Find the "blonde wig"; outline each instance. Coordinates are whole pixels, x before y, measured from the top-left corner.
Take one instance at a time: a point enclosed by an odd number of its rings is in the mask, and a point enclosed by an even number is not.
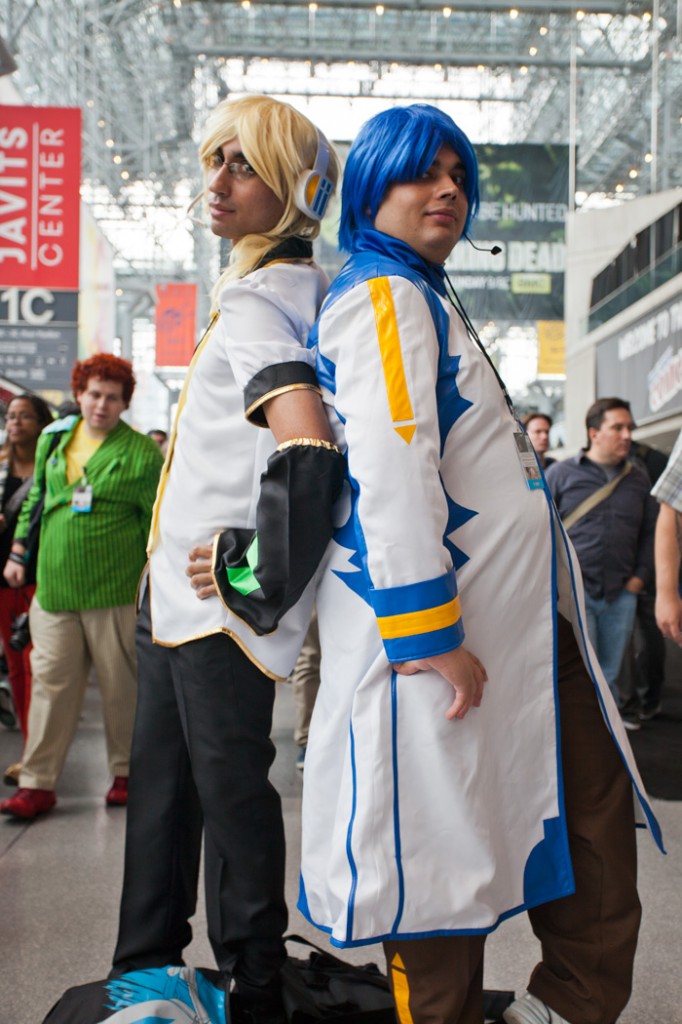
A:
[[[289,105],[269,97],[256,95],[221,102],[209,116],[199,153],[204,173],[204,199],[208,196],[207,182],[213,156],[222,146],[236,138],[245,157],[261,179],[284,205],[283,216],[270,232],[245,236],[234,244],[228,264],[212,292],[213,307],[217,309],[219,292],[227,281],[243,277],[254,269],[269,250],[289,237],[296,236],[312,239],[319,234],[320,224],[296,208],[294,201],[295,186],[302,172],[313,167],[317,150],[318,133],[313,123]],[[336,185],[339,174],[339,164],[335,153],[331,150],[326,176]]]

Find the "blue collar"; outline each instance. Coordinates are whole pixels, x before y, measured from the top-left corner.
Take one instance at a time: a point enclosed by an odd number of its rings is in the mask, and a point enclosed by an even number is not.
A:
[[[445,297],[445,271],[443,266],[427,261],[422,257],[410,246],[404,242],[374,229],[358,229],[353,236],[351,254],[367,252],[378,253],[400,263],[406,264],[425,280],[436,292]]]

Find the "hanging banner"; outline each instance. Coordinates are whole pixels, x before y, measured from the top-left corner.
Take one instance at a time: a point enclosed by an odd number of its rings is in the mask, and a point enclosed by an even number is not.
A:
[[[170,283],[158,285],[156,289],[157,302],[156,307],[156,367],[168,366],[179,367],[188,365],[194,352],[196,337],[197,284]]]
[[[565,326],[563,321],[539,321],[537,325],[538,343],[538,357],[537,372],[538,376],[562,376],[566,374],[565,363]]]
[[[497,244],[502,251],[497,255],[477,251],[462,238],[446,265],[469,315],[475,320],[549,321],[563,319],[565,254],[565,221],[568,210],[569,148],[565,146],[528,144],[496,145],[476,146],[479,164],[480,208],[471,231],[475,244],[488,250]]]
[[[634,419],[639,424],[682,412],[682,296],[678,296],[657,306],[651,311],[620,331],[612,334],[597,344],[597,394],[624,396],[630,403]]]
[[[0,371],[30,389],[68,391],[71,367],[77,355],[81,133],[81,110],[73,108],[4,106],[0,128]]]

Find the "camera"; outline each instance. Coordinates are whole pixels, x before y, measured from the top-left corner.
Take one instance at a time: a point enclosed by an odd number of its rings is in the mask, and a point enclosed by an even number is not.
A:
[[[29,625],[29,617],[28,613],[23,613],[13,621],[9,643],[10,647],[16,651],[22,651],[28,646],[31,640]]]

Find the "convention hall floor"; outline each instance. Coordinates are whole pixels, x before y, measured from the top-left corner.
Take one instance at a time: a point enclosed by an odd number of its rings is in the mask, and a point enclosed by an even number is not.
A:
[[[126,811],[104,808],[103,795],[108,785],[97,690],[90,686],[82,721],[59,787],[58,808],[44,819],[24,826],[6,818],[0,819],[0,1024],[38,1024],[65,988],[106,976],[115,936]],[[620,1019],[623,1024],[682,1024],[682,719],[682,688],[669,696],[664,715],[635,734],[636,751],[642,762],[664,832],[669,856],[661,857],[647,833],[639,833],[641,895],[644,911],[632,1000]],[[298,875],[301,774],[295,767],[296,749],[292,741],[293,705],[290,686],[279,686],[274,734],[278,749],[273,776],[282,795],[288,836],[288,896],[291,909],[290,930],[301,932],[324,945],[327,941],[305,923],[295,908]],[[523,916],[504,924],[488,941],[485,984],[490,988],[521,990],[537,955],[537,945]],[[187,958],[194,965],[213,966],[202,908],[195,919],[195,939]],[[0,765],[5,766],[20,756],[20,736],[0,727]],[[379,948],[348,952],[347,958],[362,962],[375,959],[384,965]]]

